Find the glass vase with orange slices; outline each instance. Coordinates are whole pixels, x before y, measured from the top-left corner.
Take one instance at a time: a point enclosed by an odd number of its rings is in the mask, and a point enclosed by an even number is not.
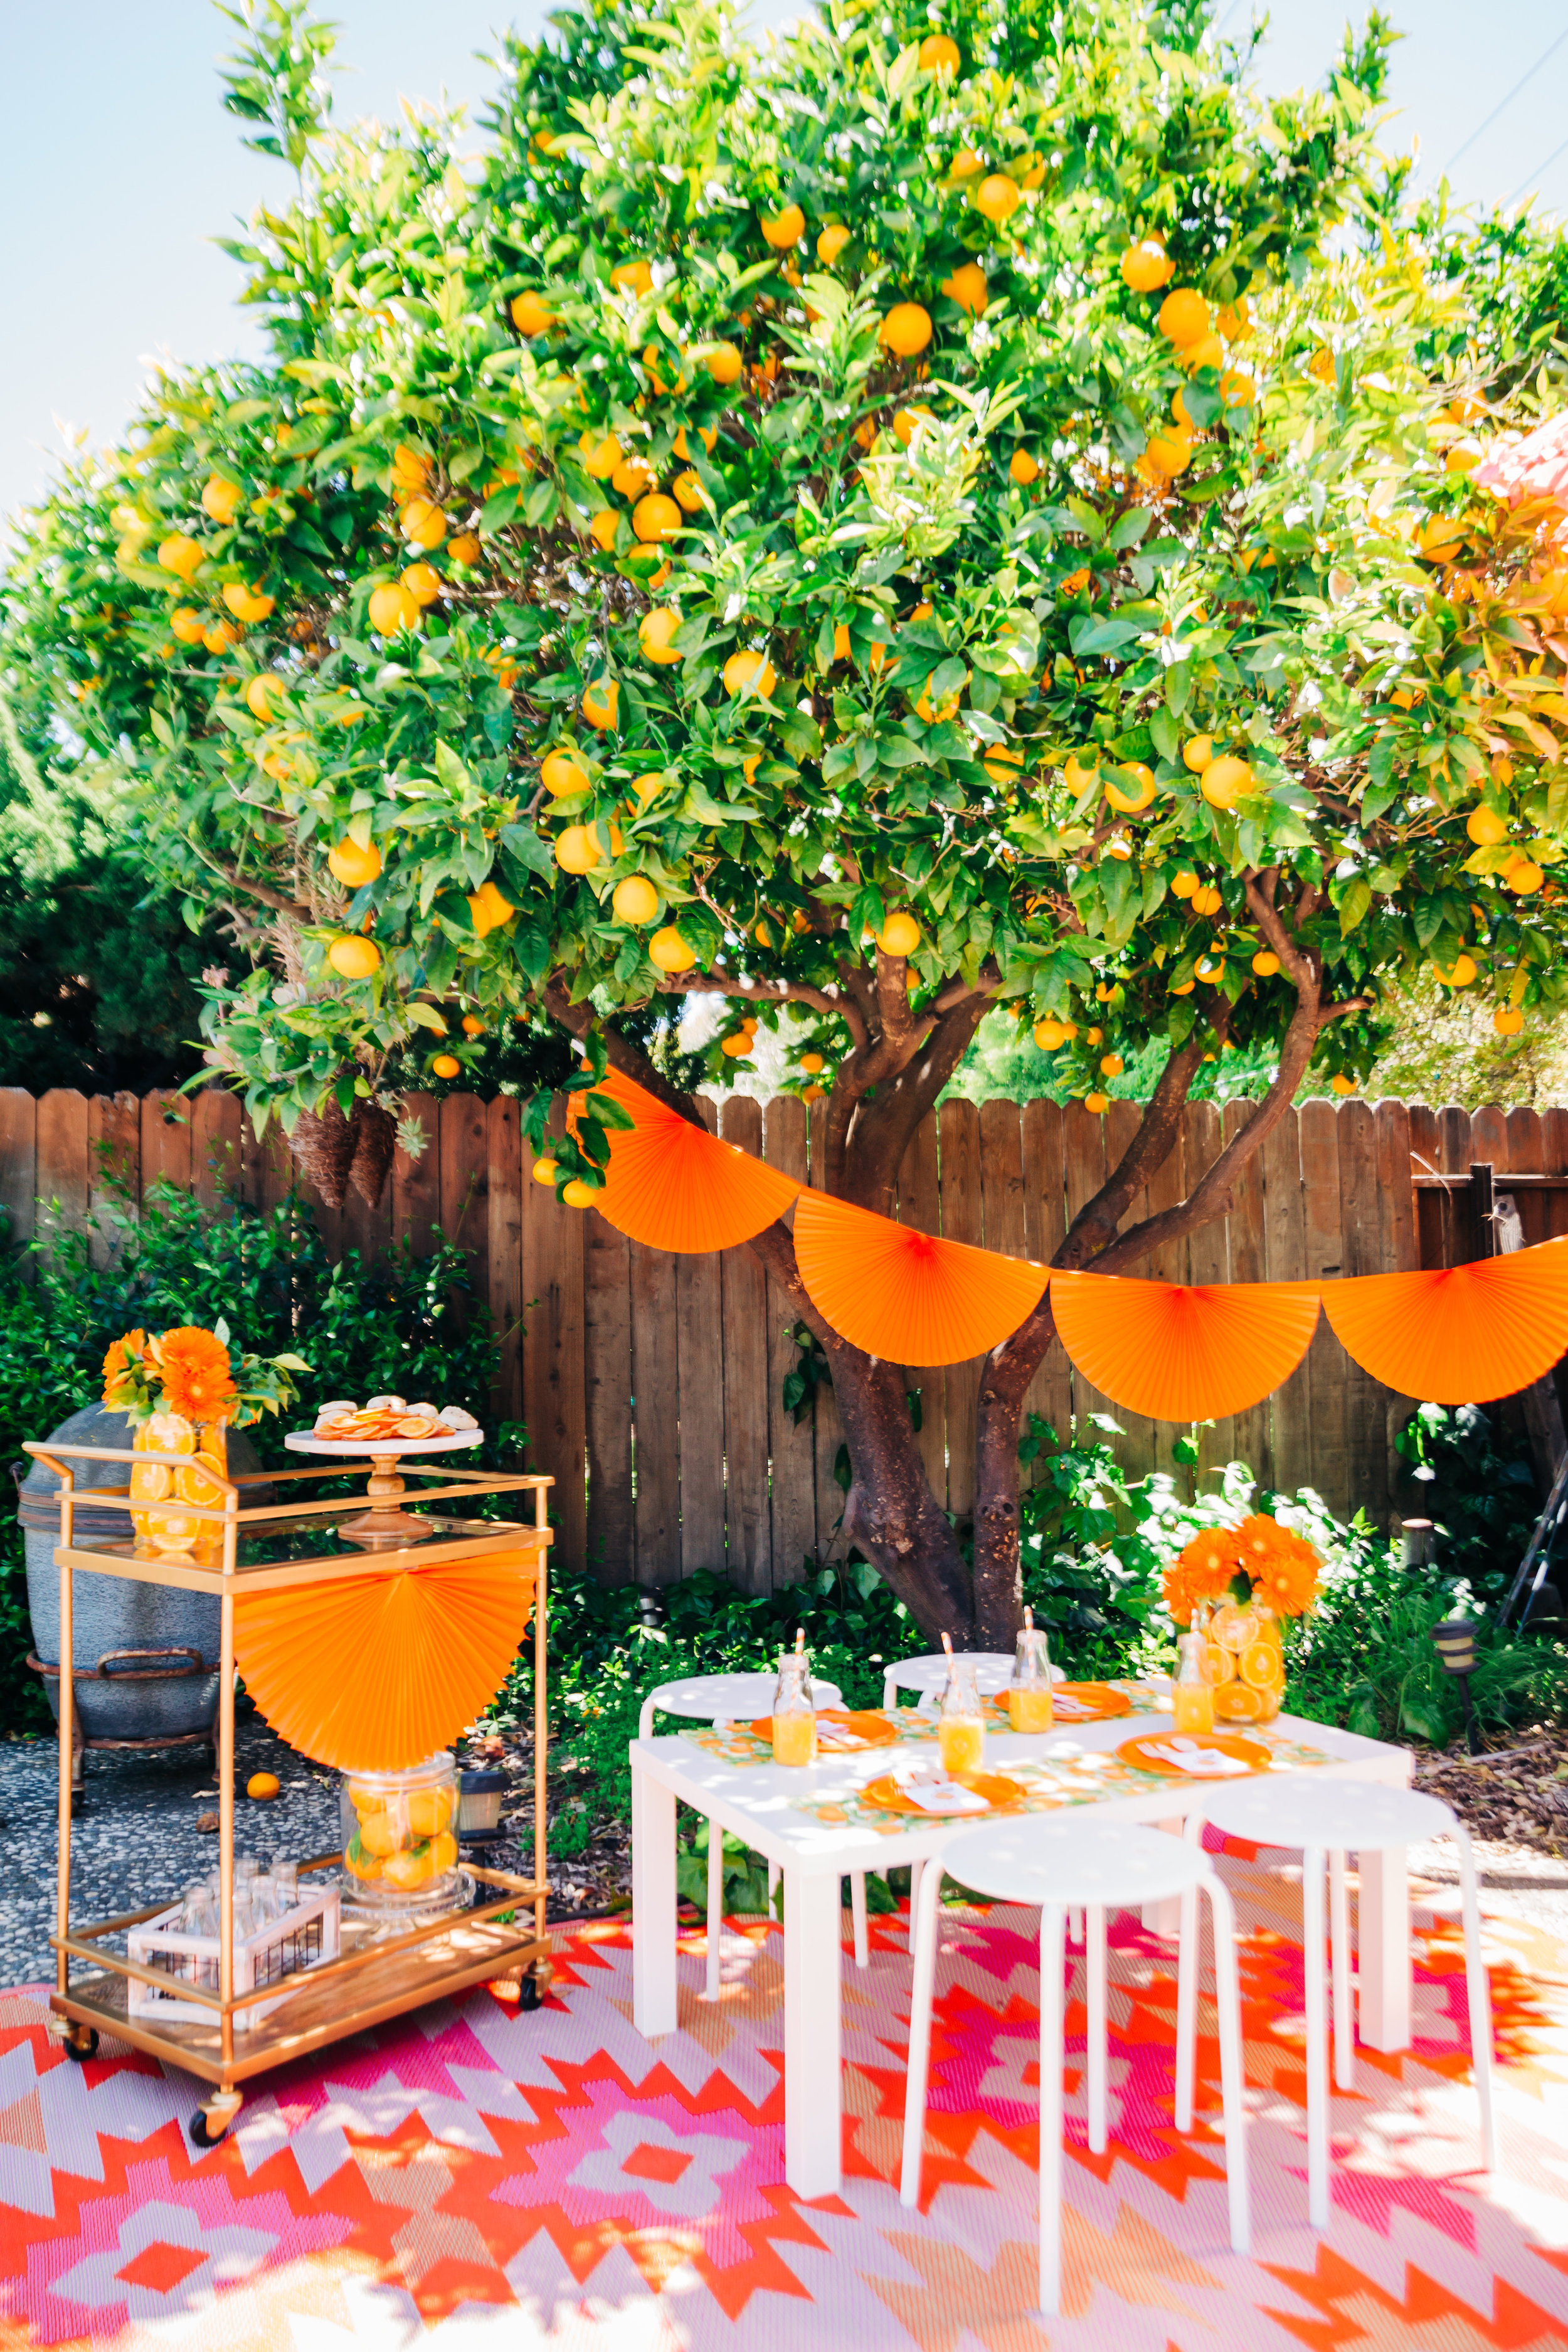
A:
[[[1287,1683],[1281,1620],[1300,1615],[1313,1607],[1322,1559],[1311,1543],[1271,1514],[1253,1514],[1236,1525],[1209,1528],[1192,1538],[1163,1573],[1164,1596],[1174,1620],[1201,1634],[1203,1673],[1212,1690],[1214,1717],[1217,1722],[1264,1724],[1279,1715]]]
[[[195,1423],[180,1413],[159,1412],[137,1425],[132,1438],[132,1452],[188,1456],[190,1465],[153,1462],[133,1463],[130,1477],[131,1516],[138,1550],[209,1565],[222,1558],[222,1522],[197,1517],[183,1505],[221,1509],[227,1474],[226,1428],[220,1420]]]
[[[110,1410],[125,1413],[132,1423],[132,1453],[184,1458],[133,1462],[129,1483],[132,1521],[139,1550],[209,1565],[222,1558],[222,1520],[197,1516],[198,1512],[223,1509],[227,1472],[226,1430],[256,1422],[263,1410],[278,1411],[297,1394],[292,1373],[310,1370],[304,1360],[288,1353],[267,1360],[232,1349],[227,1326],[220,1319],[213,1328],[176,1327],[157,1334],[135,1328],[111,1342],[103,1360],[103,1402]]]
[[[1207,1625],[1205,1664],[1212,1690],[1215,1719],[1233,1723],[1270,1721],[1280,1712],[1286,1680],[1282,1637],[1277,1613],[1268,1603],[1254,1598],[1242,1601],[1226,1599],[1213,1611]]]

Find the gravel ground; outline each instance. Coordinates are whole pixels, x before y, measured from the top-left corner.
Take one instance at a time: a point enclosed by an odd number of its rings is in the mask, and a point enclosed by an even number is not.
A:
[[[81,1924],[177,1898],[186,1883],[216,1868],[216,1789],[208,1751],[197,1748],[147,1754],[88,1753],[85,1794],[72,1827],[72,1918]],[[51,1738],[0,1741],[0,1987],[52,1979],[58,1748]],[[339,1845],[338,1777],[296,1755],[252,1713],[237,1723],[236,1852],[262,1861],[320,1855]],[[629,1905],[629,1833],[616,1822],[584,1854],[553,1867],[551,1919],[579,1918]],[[508,1738],[500,1754],[471,1752],[468,1761],[501,1765],[517,1783],[516,1796],[502,1807],[506,1841],[467,1850],[467,1858],[487,1866],[531,1874],[532,1858],[531,1746]],[[249,1776],[265,1769],[280,1781],[279,1796],[264,1803],[241,1794]]]
[[[216,1787],[205,1751],[173,1750],[148,1756],[89,1754],[86,1793],[73,1832],[73,1917],[82,1922],[175,1898],[185,1882],[216,1867]],[[1558,1732],[1485,1758],[1470,1759],[1461,1749],[1420,1760],[1415,1783],[1451,1804],[1472,1829],[1489,1908],[1523,1916],[1568,1942],[1568,1732]],[[52,1739],[0,1742],[0,1853],[5,1866],[0,1900],[0,1987],[51,1977],[58,1752]],[[258,1769],[277,1773],[281,1793],[268,1804],[237,1800],[236,1852],[300,1859],[329,1851],[339,1842],[337,1777],[300,1759],[251,1714],[237,1726],[237,1786]],[[560,1922],[626,1909],[630,1899],[629,1830],[615,1820],[605,1823],[581,1853],[552,1860],[550,1917]],[[489,1849],[469,1848],[469,1859],[529,1872],[532,1854],[531,1740],[508,1731],[470,1741],[467,1761],[503,1768],[513,1784],[501,1811],[509,1839]],[[1450,1846],[1438,1844],[1412,1853],[1412,1868],[1440,1884],[1458,1881]],[[570,1769],[552,1774],[552,1808],[571,1801]]]

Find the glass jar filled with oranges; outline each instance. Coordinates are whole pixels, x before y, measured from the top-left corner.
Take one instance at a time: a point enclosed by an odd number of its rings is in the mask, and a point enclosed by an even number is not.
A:
[[[395,1771],[353,1771],[342,1775],[340,1799],[346,1892],[354,1903],[387,1910],[437,1906],[457,1897],[458,1853],[455,1832],[458,1802],[458,1775],[452,1754],[443,1751],[417,1765]]]
[[[1260,1723],[1271,1720],[1280,1712],[1286,1679],[1280,1627],[1275,1610],[1255,1597],[1243,1602],[1226,1599],[1213,1610],[1205,1627],[1205,1671],[1214,1688],[1214,1716],[1218,1722]]]

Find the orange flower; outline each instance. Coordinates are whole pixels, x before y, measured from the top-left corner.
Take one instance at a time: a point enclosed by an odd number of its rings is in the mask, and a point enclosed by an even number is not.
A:
[[[1206,1529],[1190,1540],[1175,1561],[1167,1566],[1163,1579],[1166,1601],[1173,1618],[1180,1623],[1190,1623],[1200,1603],[1222,1599],[1243,1565],[1237,1543],[1237,1530],[1221,1527]]]
[[[1297,1616],[1310,1609],[1316,1596],[1321,1559],[1313,1547],[1266,1514],[1254,1514],[1235,1528],[1209,1528],[1192,1539],[1163,1574],[1164,1599],[1175,1621],[1189,1624],[1202,1602],[1225,1599],[1236,1576],[1247,1577],[1256,1596],[1281,1615]]]
[[[181,1327],[163,1333],[160,1344],[164,1409],[194,1422],[226,1421],[237,1398],[226,1346],[210,1331],[195,1327]]]
[[[138,1328],[126,1333],[110,1345],[102,1362],[103,1399],[106,1405],[113,1402],[114,1393],[126,1378],[133,1373],[144,1360],[147,1343],[146,1332]]]

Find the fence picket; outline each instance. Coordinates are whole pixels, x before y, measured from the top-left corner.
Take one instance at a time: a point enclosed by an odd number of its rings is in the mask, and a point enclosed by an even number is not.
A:
[[[593,1209],[584,1212],[584,1417],[587,1484],[586,1558],[600,1581],[617,1586],[636,1580],[636,1559],[632,1501],[633,1360],[629,1245],[626,1237]],[[540,1311],[524,1295],[522,1309],[537,1322]]]
[[[721,1328],[721,1272],[718,1253],[682,1255],[677,1261],[677,1295],[679,1435],[681,1573],[684,1577],[702,1569],[723,1571],[725,1557],[724,1466],[723,1461],[722,1350],[714,1341]],[[710,1097],[699,1097],[699,1107],[710,1131],[717,1128],[717,1104]]]
[[[40,1238],[47,1238],[53,1255],[56,1238],[68,1233],[87,1230],[90,1193],[89,1150],[89,1120],[88,1098],[74,1089],[52,1089],[42,1097],[37,1105],[37,1162]]]
[[[1259,1282],[1267,1279],[1266,1232],[1262,1153],[1256,1151],[1245,1164],[1234,1189],[1235,1204],[1228,1221],[1229,1279],[1234,1282]],[[1272,1454],[1268,1400],[1264,1400],[1233,1417],[1233,1441],[1236,1457],[1248,1465],[1260,1486],[1268,1486],[1272,1481]],[[1222,1139],[1226,1147],[1245,1128],[1258,1106],[1239,1097],[1225,1104],[1222,1116]]]
[[[783,1385],[799,1353],[792,1339],[787,1300],[770,1280],[766,1293],[767,1397],[771,1469],[772,1581],[774,1589],[799,1581],[805,1560],[816,1554],[816,1534],[815,1434],[809,1412],[797,1422],[783,1404]],[[806,1106],[796,1097],[779,1096],[765,1104],[763,1115],[763,1155],[768,1164],[804,1184],[808,1171]]]
[[[1049,1265],[1062,1242],[1066,1228],[1063,1189],[1061,1108],[1055,1101],[1031,1100],[1023,1106],[1021,1123],[1024,1206],[1026,1254],[1039,1264]],[[1070,1369],[1060,1341],[1054,1339],[1025,1398],[1021,1427],[1027,1432],[1030,1414],[1038,1414],[1065,1443],[1071,1419]],[[1042,1473],[1038,1468],[1025,1475],[1033,1483]]]
[[[845,1441],[844,1425],[835,1392],[830,1384],[818,1387],[814,1402],[814,1445],[817,1550],[820,1560],[841,1559],[845,1549],[839,1525],[847,1496],[837,1476],[837,1457]],[[809,1134],[811,1183],[821,1190],[826,1173],[826,1135],[828,1104],[826,1098],[811,1108]]]
[[[743,1244],[721,1253],[723,1387],[723,1425],[726,1475],[726,1559],[731,1577],[744,1592],[763,1596],[773,1590],[769,1474],[767,1284],[763,1267]],[[762,1106],[752,1097],[731,1096],[721,1108],[720,1130],[724,1139],[756,1158],[762,1157]]]
[[[1381,1268],[1383,1242],[1378,1192],[1378,1148],[1376,1117],[1373,1105],[1356,1098],[1343,1103],[1338,1114],[1338,1160],[1342,1278],[1374,1273]],[[1388,1501],[1388,1459],[1380,1385],[1341,1349],[1343,1360],[1346,1465],[1350,1494],[1376,1519],[1384,1517]]]
[[[89,1098],[88,1136],[89,1171],[89,1259],[96,1267],[106,1268],[120,1257],[124,1236],[112,1220],[115,1215],[134,1214],[140,1197],[141,1115],[139,1098],[124,1091],[110,1097],[96,1096]],[[238,1099],[225,1096],[233,1104],[237,1121]]]

